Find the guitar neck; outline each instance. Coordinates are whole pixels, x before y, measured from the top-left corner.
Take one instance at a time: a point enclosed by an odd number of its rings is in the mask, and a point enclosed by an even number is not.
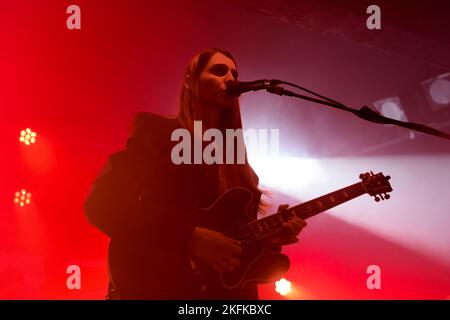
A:
[[[278,212],[265,218],[253,221],[248,224],[232,230],[226,233],[226,235],[241,241],[246,245],[247,245],[267,237],[275,233],[281,229],[283,224],[295,217],[298,217],[305,220],[329,209],[339,205],[362,195],[367,192],[364,186],[361,182],[359,182],[349,186],[306,202]]]
[[[294,215],[304,220],[330,209],[339,205],[362,195],[366,193],[364,185],[360,182],[354,184],[306,202],[295,206],[288,209]]]

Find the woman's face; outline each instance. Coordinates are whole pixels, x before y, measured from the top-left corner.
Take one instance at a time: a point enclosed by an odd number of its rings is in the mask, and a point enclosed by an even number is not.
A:
[[[218,109],[226,108],[231,106],[235,98],[227,95],[225,90],[228,82],[237,81],[237,77],[238,75],[235,64],[232,60],[219,52],[212,56],[200,75],[198,83],[200,104],[206,109],[215,108],[220,108]]]

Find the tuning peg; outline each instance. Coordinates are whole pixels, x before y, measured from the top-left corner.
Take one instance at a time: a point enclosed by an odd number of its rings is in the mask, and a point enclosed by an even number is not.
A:
[[[367,173],[361,173],[359,176],[360,179],[362,179],[366,178],[370,176],[370,174],[366,172]]]
[[[390,195],[386,193],[384,194],[385,198],[385,199],[389,199],[390,197]]]
[[[385,197],[384,199],[383,194],[378,195],[380,196],[381,200],[385,200]]]
[[[380,198],[378,196],[374,196],[375,201],[378,202],[380,201]]]
[[[373,176],[375,174],[371,171],[370,170],[370,174]]]

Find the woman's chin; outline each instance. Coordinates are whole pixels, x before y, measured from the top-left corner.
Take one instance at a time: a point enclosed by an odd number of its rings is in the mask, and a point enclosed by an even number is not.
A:
[[[235,97],[231,97],[227,95],[221,95],[220,104],[222,108],[231,108],[233,106]]]

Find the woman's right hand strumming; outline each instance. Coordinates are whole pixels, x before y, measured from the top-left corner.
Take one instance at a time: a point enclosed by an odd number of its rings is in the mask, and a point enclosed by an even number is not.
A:
[[[192,253],[212,267],[216,272],[233,271],[240,263],[237,257],[242,253],[242,248],[239,241],[227,237],[221,233],[208,229],[199,227],[195,227],[189,246]]]

